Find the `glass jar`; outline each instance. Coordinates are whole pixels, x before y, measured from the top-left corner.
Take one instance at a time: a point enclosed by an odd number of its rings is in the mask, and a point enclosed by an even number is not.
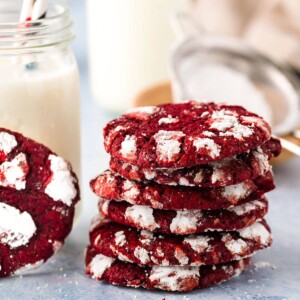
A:
[[[70,43],[74,36],[72,30],[72,22],[69,11],[63,6],[54,2],[50,2],[46,18],[36,21],[24,23],[18,23],[21,1],[2,0],[0,6],[0,126],[20,132],[26,136],[44,144],[61,156],[70,161],[76,173],[80,176],[80,99],[79,78],[77,64],[70,47]]]

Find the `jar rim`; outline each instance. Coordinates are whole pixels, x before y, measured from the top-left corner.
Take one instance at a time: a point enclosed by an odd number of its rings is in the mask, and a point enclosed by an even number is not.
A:
[[[72,30],[73,24],[69,10],[63,5],[54,3],[50,3],[47,13],[47,17],[34,21],[19,22],[19,21],[1,21],[1,14],[2,17],[10,15],[15,16],[19,14],[18,10],[13,8],[14,6],[8,9],[0,11],[0,51],[7,50],[19,50],[17,51],[32,49],[32,50],[44,47],[47,47],[69,42],[74,38],[74,34]]]

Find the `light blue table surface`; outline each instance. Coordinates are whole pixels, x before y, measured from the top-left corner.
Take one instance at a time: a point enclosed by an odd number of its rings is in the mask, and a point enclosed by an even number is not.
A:
[[[64,249],[41,268],[27,275],[0,280],[0,299],[82,299],[129,300],[140,299],[144,300],[157,299],[175,300],[202,299],[254,299],[259,300],[300,299],[300,180],[300,158],[295,158],[282,165],[275,167],[277,189],[269,194],[270,204],[270,211],[267,218],[273,231],[274,243],[271,248],[256,255],[253,259],[251,268],[240,276],[226,283],[206,290],[184,294],[180,294],[160,292],[151,292],[140,289],[131,289],[111,286],[107,284],[97,282],[87,277],[84,273],[84,264],[83,257],[84,249],[88,242],[88,225],[91,217],[97,213],[96,198],[89,190],[89,180],[107,167],[108,163],[108,155],[103,151],[101,132],[103,125],[113,117],[105,112],[94,103],[89,88],[86,54],[85,13],[83,0],[74,0],[72,8],[77,38],[74,44],[74,50],[78,60],[81,74],[82,94],[82,182],[81,187],[84,206],[80,219],[75,226],[65,245]]]

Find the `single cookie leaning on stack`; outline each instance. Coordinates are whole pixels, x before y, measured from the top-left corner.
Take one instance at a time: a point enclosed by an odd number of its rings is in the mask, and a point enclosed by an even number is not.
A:
[[[22,136],[21,134],[0,128],[0,277],[4,277],[22,273],[37,267],[42,264],[63,246],[64,241],[71,230],[73,221],[75,206],[79,199],[79,192],[78,181],[69,164],[46,147]]]
[[[120,285],[172,291],[189,291],[220,283],[238,274],[248,266],[250,256],[262,249],[270,247],[272,240],[270,229],[264,218],[268,209],[268,201],[263,194],[275,188],[269,159],[280,154],[281,148],[280,141],[271,137],[270,127],[263,119],[237,106],[218,105],[213,103],[205,104],[193,101],[184,103],[147,107],[135,109],[108,123],[104,130],[105,149],[111,155],[110,168],[91,181],[91,188],[99,198],[99,213],[92,223],[90,231],[90,244],[86,253],[86,273],[97,279]]]

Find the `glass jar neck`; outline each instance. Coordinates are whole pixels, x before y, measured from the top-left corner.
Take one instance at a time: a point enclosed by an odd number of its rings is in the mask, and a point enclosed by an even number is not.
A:
[[[7,0],[1,1],[0,8],[0,53],[7,52],[19,52],[17,53],[39,52],[46,48],[50,48],[56,46],[68,44],[73,39],[74,35],[72,29],[72,20],[68,9],[62,5],[54,3],[50,3],[47,13],[45,18],[39,20],[21,23],[17,20],[20,13],[20,7],[15,1]]]

